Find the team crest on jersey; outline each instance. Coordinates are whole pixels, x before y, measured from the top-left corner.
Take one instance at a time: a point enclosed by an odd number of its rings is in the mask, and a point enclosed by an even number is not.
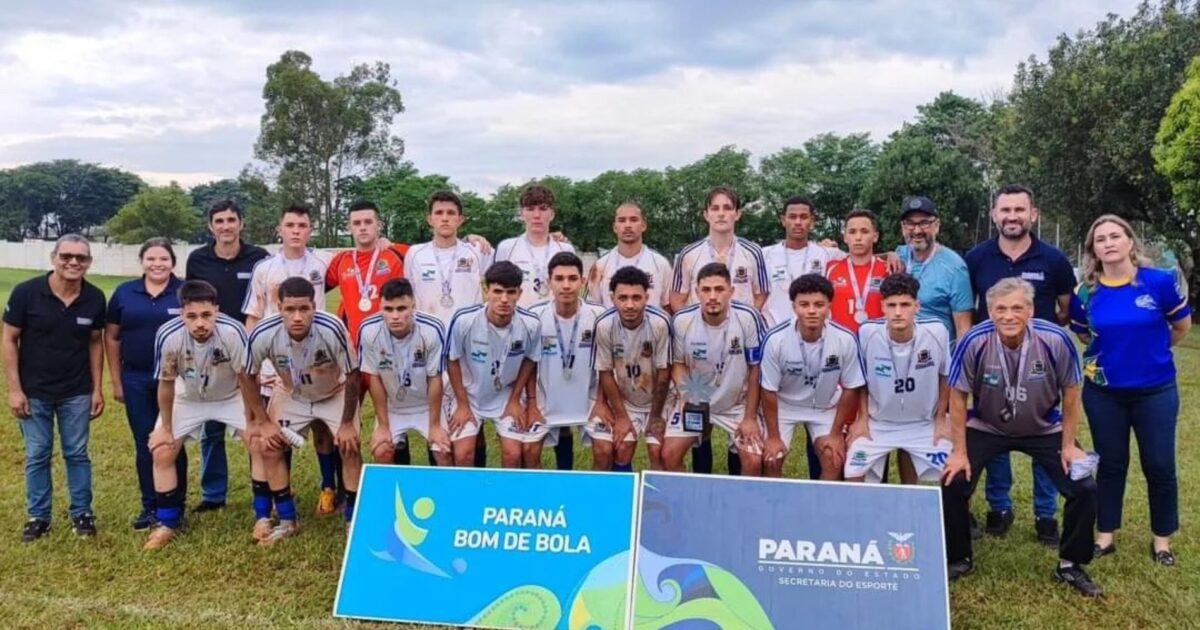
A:
[[[653,356],[653,347],[650,341],[643,341],[641,349],[641,356],[645,358],[649,358]]]
[[[881,285],[883,279],[879,277],[876,277],[871,280],[870,287],[872,289],[878,290]]]
[[[291,365],[291,360],[289,356],[285,355],[279,355],[275,357],[273,362],[278,370],[283,370],[290,369]]]
[[[472,263],[470,258],[466,257],[462,257],[457,259],[456,264],[456,272],[467,272],[471,271],[472,267]]]
[[[320,271],[316,270],[311,270],[309,274],[309,280],[313,285],[323,284],[323,277]]]
[[[892,374],[892,365],[889,363],[877,363],[874,368],[875,375],[885,378],[891,378]]]
[[[377,368],[381,371],[387,371],[393,369],[395,363],[385,354],[383,354],[378,362]]]
[[[826,358],[825,364],[822,369],[822,372],[827,372],[838,371],[841,369],[839,356],[835,355],[831,355]]]
[[[738,283],[744,283],[748,282],[748,269],[744,266],[738,266],[734,274],[733,282]]]
[[[211,358],[213,365],[217,365],[231,361],[231,359],[228,355],[220,346],[213,348]]]
[[[915,367],[918,369],[926,368],[933,365],[932,355],[928,349],[921,349],[916,356],[916,363]]]
[[[858,465],[862,465],[866,463],[867,459],[867,452],[864,450],[859,449],[859,450],[854,451],[851,458],[851,462]]]
[[[487,362],[487,358],[488,352],[485,350],[473,350],[470,354],[471,360],[476,363],[483,364]]]
[[[891,538],[891,544],[889,549],[891,557],[899,564],[907,564],[911,563],[914,557],[914,549],[911,540],[915,533],[905,533],[887,532]]]
[[[524,352],[524,345],[523,340],[517,339],[512,342],[509,352],[509,355],[519,354]]]
[[[426,354],[424,348],[418,348],[414,350],[413,355],[412,367],[417,368],[424,367],[426,362]]]
[[[331,358],[325,350],[319,347],[314,353],[313,364],[315,365],[319,365],[330,362]]]
[[[834,280],[833,284],[838,287],[843,287],[848,285],[848,280],[844,277],[839,277]],[[874,283],[874,279],[872,282]]]
[[[554,336],[542,336],[541,340],[542,354],[545,355],[552,355],[557,348],[557,338]]]
[[[432,281],[436,279],[436,269],[423,269],[421,273],[421,281]]]
[[[1044,360],[1038,359],[1032,362],[1028,376],[1028,380],[1041,380],[1045,378],[1046,374],[1046,366]]]
[[[788,271],[785,265],[780,267],[776,267],[773,273],[771,278],[772,282],[778,282],[785,281],[788,276]]]
[[[729,349],[728,354],[734,355],[735,354],[739,354],[743,351],[741,342],[739,337],[735,336],[732,340]]]
[[[982,381],[985,386],[994,387],[999,386],[1000,382],[1000,377],[998,373],[994,372],[985,372],[982,376]]]
[[[592,345],[593,341],[593,331],[584,329],[581,335],[580,344],[581,347],[588,347]]]
[[[694,360],[707,360],[707,344],[700,342],[692,342],[692,351],[691,355]]]
[[[1137,307],[1149,310],[1157,310],[1157,303],[1151,295],[1147,294],[1139,295],[1135,300],[1135,304]]]
[[[389,275],[391,272],[390,266],[388,262],[384,260],[379,260],[376,265],[376,275]]]
[[[812,260],[810,266],[810,273],[818,273],[822,271],[822,261],[818,260]]]

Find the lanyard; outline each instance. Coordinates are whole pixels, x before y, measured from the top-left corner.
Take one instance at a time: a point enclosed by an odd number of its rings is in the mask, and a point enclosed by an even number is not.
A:
[[[217,331],[213,331],[213,335],[205,344],[198,344],[191,335],[185,331],[187,342],[187,347],[192,356],[194,374],[199,392],[200,397],[204,399],[209,381],[208,374],[209,366],[216,342]]]
[[[640,346],[642,339],[642,332],[647,323],[644,315],[643,320],[636,329],[629,329],[623,323],[618,321],[617,325],[623,350],[623,358],[626,364],[640,356]]]
[[[814,409],[816,406],[817,384],[822,366],[821,362],[824,356],[827,338],[823,330],[816,356],[814,361],[810,361],[810,355],[807,349],[808,345],[803,339],[797,328],[795,337],[798,345],[803,362],[803,367],[806,386],[810,382],[812,387],[811,398],[811,403]]]
[[[728,251],[728,255],[727,260],[723,261],[718,258],[720,258],[714,246],[712,245],[711,238],[706,238],[706,242],[709,250],[711,262],[722,262],[728,266],[732,265],[736,258],[736,252],[738,244],[736,238],[731,245]]]
[[[1032,331],[1027,329],[1020,348],[1018,363],[1015,376],[1010,376],[1006,349],[996,332],[996,339],[1000,352],[1000,367],[1005,386],[1005,398],[1011,413],[1015,416],[1018,395],[1025,372],[1030,345],[1030,338]]]
[[[514,331],[516,317],[502,333],[493,325],[486,320],[486,315],[481,313],[488,335],[489,357],[493,379],[493,385],[497,392],[503,388],[503,382],[501,378],[503,367]],[[499,344],[495,343],[498,339]]]
[[[352,268],[360,298],[369,300],[371,294],[370,290],[373,277],[376,269],[376,265],[381,251],[380,247],[375,247],[372,253],[365,276],[365,280],[357,262],[357,252],[355,252],[352,261]]]
[[[285,330],[280,330],[278,334],[282,337],[286,345],[290,361],[289,369],[293,386],[292,395],[297,395],[303,382],[303,369],[307,364],[316,346],[316,333],[311,327],[308,333],[300,343],[294,342]],[[299,346],[300,354],[299,359],[296,354],[296,346]]]
[[[580,320],[582,319],[578,310],[573,319],[573,324],[570,336],[570,342],[569,347],[563,336],[560,318],[555,314],[553,315],[563,372],[568,378],[573,368]]]
[[[397,344],[397,338],[384,325],[383,332],[387,337],[395,365],[395,372],[399,386],[397,398],[403,399],[406,392],[406,381],[413,382],[407,378],[412,361],[412,347],[418,335],[416,328],[416,322],[414,321],[407,336],[402,344]]]
[[[889,353],[893,367],[894,375],[898,381],[907,381],[910,372],[914,354],[916,353],[916,337],[917,331],[914,330],[912,340],[908,343],[893,343],[890,333],[886,333]],[[896,349],[905,347],[910,346],[903,372],[899,368],[900,364],[897,358]],[[900,405],[902,411],[905,405],[905,391],[907,391],[907,386],[901,388],[900,398]]]
[[[729,326],[732,318],[732,313],[727,313],[725,321],[720,326],[720,340],[716,347],[716,351],[720,357],[719,361],[714,361],[713,357],[714,349],[712,328],[702,321],[705,330],[706,342],[706,351],[704,361],[713,367],[715,371],[713,382],[714,385],[718,384],[726,368],[728,355],[727,348]]]
[[[934,242],[929,257],[923,262],[916,261],[915,254],[910,245],[905,263],[906,268],[909,274],[921,281],[929,263],[931,263],[937,253],[939,244]],[[920,264],[920,271],[914,271],[913,267]]]
[[[461,241],[456,241],[455,245],[449,257],[449,263],[443,267],[441,260],[441,254],[436,246],[434,248],[434,260],[439,276],[441,293],[443,300],[452,294],[452,286],[451,282],[452,268],[458,256],[458,253],[461,246]]]
[[[850,281],[854,295],[856,312],[866,312],[866,298],[869,293],[872,280],[874,276],[875,261],[872,259],[868,264],[868,274],[865,283],[862,288],[858,283],[855,265],[847,258]]]
[[[523,241],[528,252],[535,265],[534,274],[536,289],[539,295],[545,295],[546,291],[541,287],[546,287],[546,277],[549,272],[547,268],[548,260],[551,254],[550,249],[554,239],[548,239],[546,246],[543,248],[544,254],[539,258],[536,253],[536,248],[525,234]]]
[[[788,284],[798,276],[793,270],[791,262],[793,258],[791,251],[784,242],[782,246],[785,258],[785,265],[788,275]],[[804,255],[800,269],[800,275],[804,274],[808,268],[812,252],[810,244],[806,244],[804,248]]]

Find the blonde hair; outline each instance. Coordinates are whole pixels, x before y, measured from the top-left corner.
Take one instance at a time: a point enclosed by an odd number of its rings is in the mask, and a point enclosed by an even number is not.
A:
[[[1136,275],[1136,269],[1145,265],[1144,248],[1141,240],[1137,235],[1128,221],[1115,214],[1105,214],[1095,219],[1087,231],[1081,267],[1083,281],[1089,288],[1094,289],[1102,272],[1102,265],[1094,252],[1094,239],[1097,228],[1104,223],[1113,223],[1121,228],[1132,243],[1130,259],[1134,266]]]

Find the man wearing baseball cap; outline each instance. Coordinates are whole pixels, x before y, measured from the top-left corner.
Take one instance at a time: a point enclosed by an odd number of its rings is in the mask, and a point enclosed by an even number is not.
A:
[[[974,302],[967,265],[961,256],[949,248],[941,245],[936,241],[940,226],[938,213],[934,202],[927,197],[915,196],[905,200],[900,217],[902,235],[906,244],[899,247],[896,253],[904,263],[907,272],[917,278],[920,284],[919,300],[920,304],[919,318],[935,318],[947,328],[952,349],[956,340],[971,328]]]

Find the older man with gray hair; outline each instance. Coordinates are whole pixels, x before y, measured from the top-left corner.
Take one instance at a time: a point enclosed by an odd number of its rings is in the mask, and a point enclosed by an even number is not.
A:
[[[1020,278],[1006,278],[994,284],[986,293],[990,320],[976,325],[958,342],[950,368],[950,412],[953,450],[943,470],[943,506],[949,579],[954,580],[973,570],[968,501],[985,463],[1012,451],[1023,452],[1041,464],[1065,500],[1063,533],[1059,545],[1059,561],[1053,576],[1086,596],[1099,596],[1102,591],[1082,568],[1093,558],[1093,530],[1096,514],[1096,485],[1092,473],[1094,463],[1075,441],[1081,418],[1081,368],[1073,342],[1057,325],[1034,318],[1034,287]],[[968,396],[973,400],[973,408],[968,411]]]
[[[92,511],[91,463],[88,452],[91,419],[103,413],[102,379],[103,357],[101,333],[105,324],[105,297],[101,290],[83,279],[92,261],[88,239],[74,233],[59,237],[50,256],[52,271],[18,284],[12,291],[3,317],[2,355],[5,366],[9,409],[17,419],[25,442],[25,468],[28,518],[21,539],[29,543],[50,533],[52,488],[51,462],[56,417],[69,486],[70,512],[74,534],[86,538],[96,535],[95,517]]]

